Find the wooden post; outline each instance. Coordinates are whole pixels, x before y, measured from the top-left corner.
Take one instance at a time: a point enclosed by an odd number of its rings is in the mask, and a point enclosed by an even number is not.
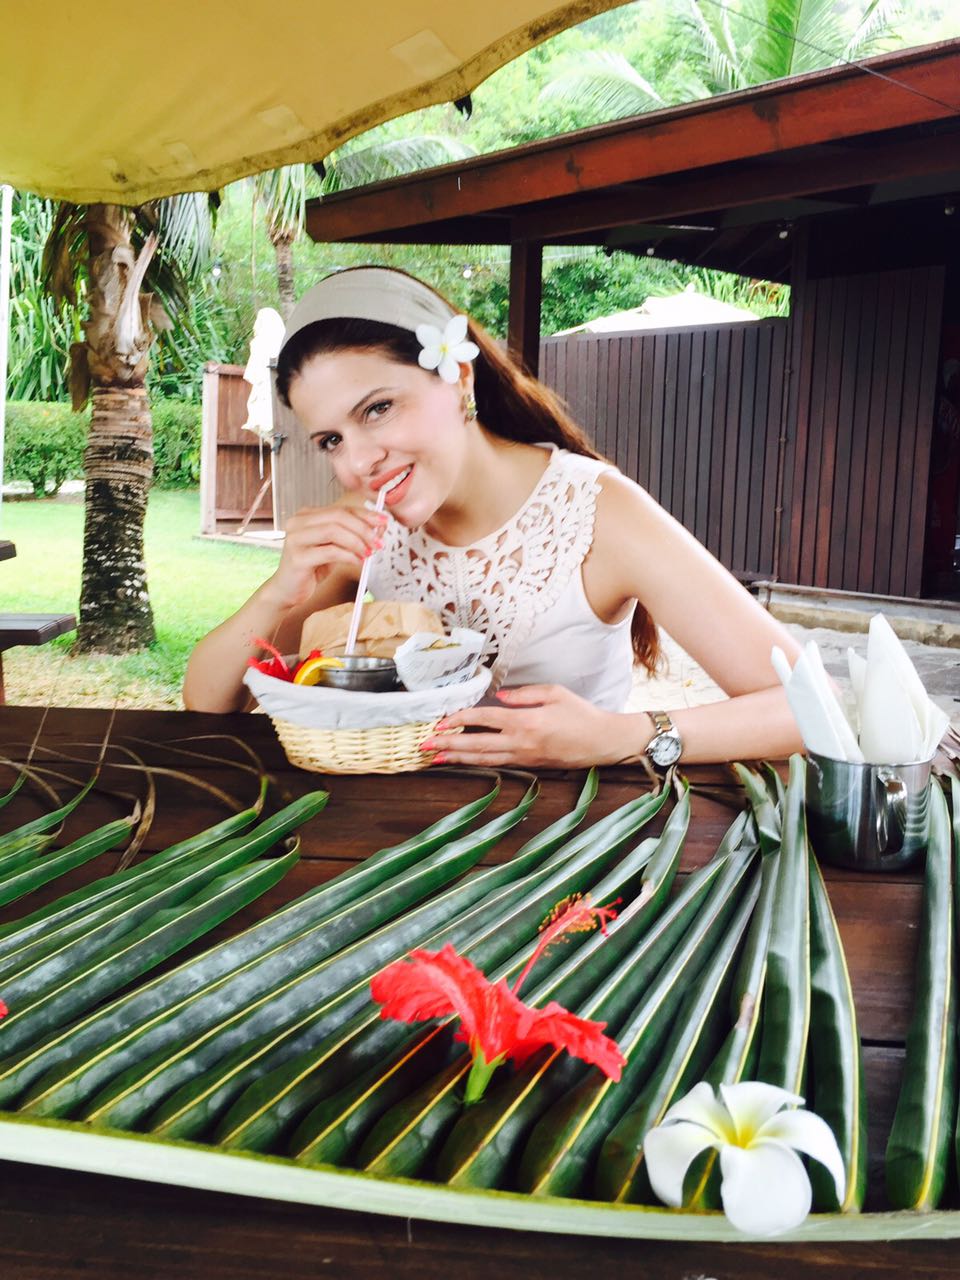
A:
[[[511,243],[508,347],[511,355],[536,377],[539,369],[539,358],[542,282],[542,241],[518,240]]]
[[[200,486],[201,534],[213,535],[217,532],[216,509],[216,493],[217,443],[219,424],[219,366],[211,361],[203,369]]]

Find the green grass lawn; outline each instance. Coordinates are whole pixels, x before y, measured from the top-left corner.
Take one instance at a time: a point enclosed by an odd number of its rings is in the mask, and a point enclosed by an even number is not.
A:
[[[75,638],[69,635],[40,648],[9,650],[4,663],[9,702],[41,701],[37,672],[56,669],[61,704],[113,705],[119,694],[121,705],[158,706],[179,705],[179,690],[187,658],[196,640],[234,611],[277,565],[276,550],[198,539],[200,516],[198,491],[155,491],[150,495],[146,525],[146,551],[149,589],[155,616],[157,644],[143,653],[112,658],[65,658]],[[17,543],[17,558],[0,563],[0,607],[6,611],[78,611],[83,533],[82,500],[50,499],[38,501],[4,501],[0,513],[0,537]]]

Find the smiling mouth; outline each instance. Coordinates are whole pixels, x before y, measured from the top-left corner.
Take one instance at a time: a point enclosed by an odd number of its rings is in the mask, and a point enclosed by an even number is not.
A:
[[[415,467],[411,465],[381,486],[379,492],[384,495],[385,505],[390,506],[400,503],[406,494],[409,480]]]
[[[395,489],[407,479],[413,469],[412,465],[399,473],[384,484],[378,487],[378,490],[385,490],[388,494]]]

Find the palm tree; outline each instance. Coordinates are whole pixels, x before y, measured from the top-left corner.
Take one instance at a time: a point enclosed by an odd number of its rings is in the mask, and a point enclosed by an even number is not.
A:
[[[843,24],[836,0],[687,0],[675,43],[676,57],[664,82],[654,87],[621,54],[598,50],[582,55],[578,67],[554,79],[542,92],[542,99],[590,110],[598,121],[633,116],[656,107],[733,90],[867,56],[889,43],[901,0],[871,0],[852,33]]]
[[[254,179],[254,202],[264,207],[268,233],[275,255],[280,310],[285,320],[289,318],[296,301],[296,292],[292,248],[303,229],[305,208],[309,184],[309,168],[303,164],[294,164],[259,174]]]
[[[118,654],[142,648],[156,639],[147,586],[143,537],[147,495],[152,473],[152,424],[145,380],[152,345],[159,330],[170,327],[169,310],[184,303],[189,282],[206,264],[209,254],[208,198],[191,194],[133,209],[104,204],[81,206],[63,203],[57,207],[43,255],[44,280],[56,300],[77,305],[79,283],[84,285],[87,318],[82,326],[84,337],[70,347],[70,389],[75,410],[93,403],[85,456],[85,513],[83,559],[77,648]]]
[[[286,319],[292,311],[297,297],[292,248],[303,229],[306,199],[312,194],[320,195],[398,176],[411,171],[465,158],[475,154],[472,148],[456,139],[445,136],[420,135],[405,138],[346,145],[317,166],[315,177],[312,166],[292,165],[261,174],[254,178],[254,200],[264,207],[268,234],[275,253],[280,311]]]
[[[871,0],[852,33],[844,26],[835,0],[701,0],[689,0],[688,22],[694,35],[692,62],[710,93],[726,92],[870,56],[891,41],[894,21],[900,10],[900,0]]]

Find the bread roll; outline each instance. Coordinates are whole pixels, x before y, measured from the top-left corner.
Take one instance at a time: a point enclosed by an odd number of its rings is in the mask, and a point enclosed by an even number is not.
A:
[[[444,635],[444,627],[438,614],[418,603],[391,601],[373,601],[363,606],[355,652],[369,656],[392,658],[398,646],[415,633],[426,631]],[[300,646],[301,659],[317,648],[329,656],[341,656],[345,650],[353,604],[349,603],[331,607],[308,616],[303,625]]]

